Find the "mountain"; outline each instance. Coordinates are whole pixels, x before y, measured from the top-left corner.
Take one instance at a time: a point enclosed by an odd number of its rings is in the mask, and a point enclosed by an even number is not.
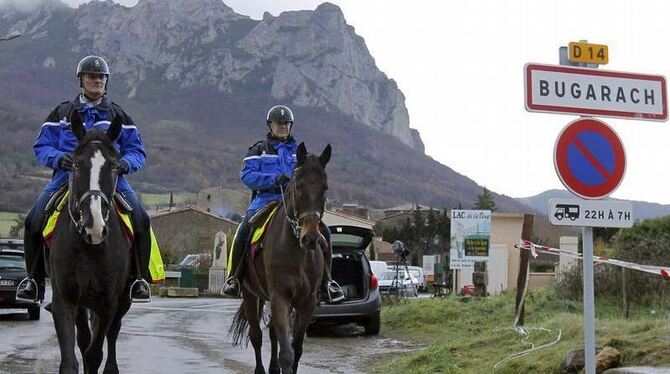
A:
[[[134,7],[125,7],[110,1],[92,1],[74,9],[56,0],[25,2],[17,0],[0,4],[0,34],[18,30],[23,36],[0,44],[0,129],[6,137],[0,152],[0,210],[22,210],[28,207],[49,176],[49,171],[35,165],[30,147],[45,116],[57,103],[74,97],[78,90],[73,81],[76,63],[87,54],[102,54],[110,64],[109,97],[124,107],[138,124],[149,156],[146,168],[130,178],[137,189],[145,192],[194,191],[213,185],[244,191],[239,179],[239,166],[248,146],[261,138],[267,129],[264,122],[265,111],[276,102],[291,105],[297,118],[293,133],[316,154],[328,143],[333,144],[333,158],[328,168],[331,203],[356,202],[382,208],[413,201],[436,207],[471,207],[483,189],[473,181],[425,155],[419,132],[410,127],[404,96],[395,82],[378,69],[362,38],[348,25],[339,7],[325,2],[313,11],[293,11],[274,16],[266,13],[261,21],[238,14],[219,0],[140,0]],[[505,195],[493,194],[497,205],[503,211],[522,211],[528,209]]]
[[[518,201],[530,207],[534,210],[544,215],[547,215],[549,200],[553,198],[575,198],[575,195],[566,190],[558,190],[554,189],[546,191],[534,196],[522,198],[517,198]],[[631,201],[633,205],[633,211],[636,220],[642,220],[670,215],[670,205],[665,205],[641,201]],[[607,198],[610,200],[614,200],[625,201],[627,200]]]

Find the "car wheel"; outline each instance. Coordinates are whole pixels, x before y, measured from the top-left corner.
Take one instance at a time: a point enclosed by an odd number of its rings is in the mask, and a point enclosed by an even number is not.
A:
[[[378,335],[380,331],[381,320],[380,316],[380,312],[377,312],[377,313],[371,316],[368,320],[364,322],[363,326],[365,330],[365,335]]]
[[[40,306],[38,305],[34,306],[32,306],[28,308],[29,319],[32,320],[39,320],[40,318]]]

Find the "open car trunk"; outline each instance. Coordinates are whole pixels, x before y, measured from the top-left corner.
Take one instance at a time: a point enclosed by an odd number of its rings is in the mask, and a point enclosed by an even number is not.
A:
[[[366,280],[364,276],[364,259],[360,253],[345,251],[339,251],[335,247],[332,262],[332,277],[341,287],[345,295],[347,301],[363,299],[367,298],[369,280]]]

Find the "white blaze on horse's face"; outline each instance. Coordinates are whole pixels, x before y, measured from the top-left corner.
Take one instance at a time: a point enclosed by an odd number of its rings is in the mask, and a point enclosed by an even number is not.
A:
[[[86,227],[85,230],[87,234],[91,236],[91,244],[97,245],[103,241],[103,231],[105,224],[102,212],[102,199],[98,196],[92,196],[90,199],[90,212],[93,221],[91,227]],[[105,160],[100,150],[96,150],[91,158],[90,183],[89,190],[101,190],[100,183],[100,176]]]

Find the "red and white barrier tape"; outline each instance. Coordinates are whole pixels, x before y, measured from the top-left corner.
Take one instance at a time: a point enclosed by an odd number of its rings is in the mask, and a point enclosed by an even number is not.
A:
[[[592,260],[596,263],[604,263],[649,273],[662,276],[667,280],[670,280],[670,267],[665,267],[649,265],[645,265],[609,258],[605,256],[600,256],[594,255]],[[538,252],[553,254],[559,256],[565,256],[578,259],[583,260],[582,254],[561,249],[536,244],[522,238],[519,245],[514,246],[519,249],[529,250],[534,258],[538,258]]]

